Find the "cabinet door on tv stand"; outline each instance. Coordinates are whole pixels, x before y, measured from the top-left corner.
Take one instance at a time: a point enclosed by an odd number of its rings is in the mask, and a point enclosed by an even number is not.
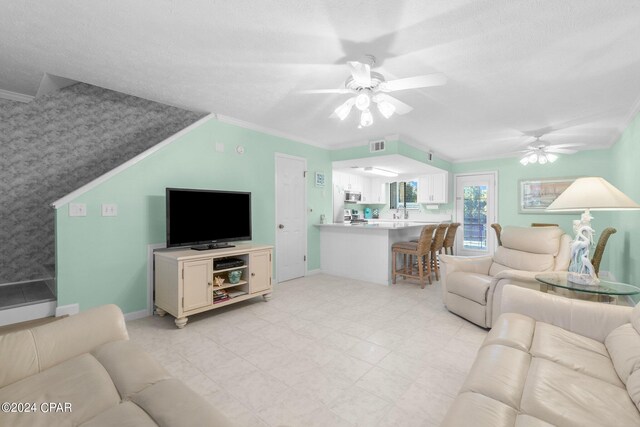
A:
[[[213,293],[212,292],[213,268],[211,258],[205,260],[189,261],[183,263],[183,310],[185,312],[203,307],[212,304]]]
[[[254,293],[270,289],[271,287],[271,251],[266,250],[264,251],[252,252],[250,255],[249,265],[250,275],[249,279],[250,293]]]

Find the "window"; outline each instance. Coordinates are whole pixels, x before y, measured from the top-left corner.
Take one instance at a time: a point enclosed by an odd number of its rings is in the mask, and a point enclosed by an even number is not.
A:
[[[418,181],[407,181],[405,182],[399,182],[391,183],[390,188],[390,209],[402,209],[406,206],[407,209],[419,209],[419,204],[417,203],[418,187]]]

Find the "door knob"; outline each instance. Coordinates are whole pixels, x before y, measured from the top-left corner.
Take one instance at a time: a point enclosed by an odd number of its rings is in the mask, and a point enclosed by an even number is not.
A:
[[[284,227],[284,225],[283,224],[279,224],[278,228],[281,229],[285,228]]]

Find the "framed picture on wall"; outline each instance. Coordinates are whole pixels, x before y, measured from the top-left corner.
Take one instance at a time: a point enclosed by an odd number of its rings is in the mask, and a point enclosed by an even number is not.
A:
[[[318,187],[324,187],[325,185],[325,173],[323,172],[316,172],[315,175],[315,186]]]
[[[519,213],[535,213],[533,214],[546,213],[545,210],[570,184],[574,182],[576,178],[553,178],[551,179],[531,179],[519,181]],[[554,212],[555,215],[563,212]],[[564,212],[568,214],[573,212]]]

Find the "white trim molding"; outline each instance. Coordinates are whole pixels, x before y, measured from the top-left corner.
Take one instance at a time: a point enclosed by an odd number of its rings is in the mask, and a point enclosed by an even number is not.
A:
[[[2,326],[34,320],[53,316],[56,310],[56,301],[48,301],[44,302],[0,310],[0,326]]]
[[[223,115],[218,114],[214,114],[217,120],[223,123],[234,125],[239,127],[264,133],[274,136],[284,138],[292,141],[325,149],[330,148],[326,145],[318,142],[306,139],[271,128]]]
[[[55,316],[58,317],[66,315],[74,315],[80,313],[79,304],[75,303],[76,304],[72,304],[61,306],[56,307],[55,312]]]
[[[142,310],[141,310],[124,314],[125,321],[132,321],[137,319],[144,318],[150,316],[149,311],[146,309]]]
[[[215,118],[215,114],[210,114],[166,139],[126,162],[90,182],[65,196],[52,203],[53,208],[57,209],[65,205],[76,198],[110,179],[114,176],[136,164],[163,148],[169,145],[194,129]]]
[[[30,95],[23,94],[2,89],[0,89],[0,98],[19,102],[28,103],[32,101],[35,97]]]

